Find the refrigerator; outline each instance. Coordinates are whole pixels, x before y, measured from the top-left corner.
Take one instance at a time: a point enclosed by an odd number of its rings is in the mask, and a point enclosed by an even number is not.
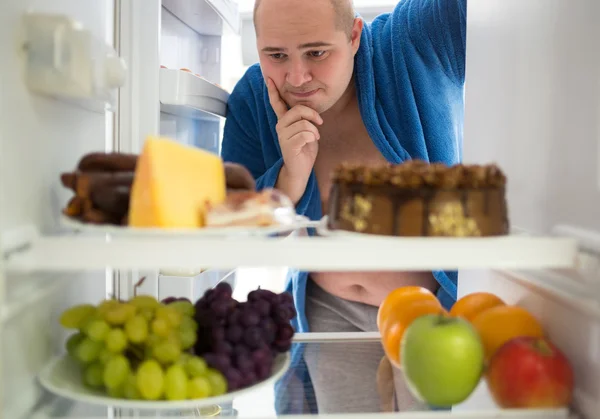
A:
[[[130,298],[134,292],[158,296],[185,296],[195,299],[220,281],[228,281],[237,289],[244,289],[243,280],[284,275],[289,266],[306,270],[459,269],[459,297],[480,290],[493,292],[508,303],[523,306],[541,320],[551,340],[566,354],[574,368],[576,386],[571,409],[525,410],[498,409],[483,381],[469,399],[449,411],[371,412],[324,414],[319,416],[422,419],[513,418],[535,419],[562,418],[596,419],[600,411],[600,171],[600,57],[595,40],[600,39],[600,3],[594,0],[567,2],[560,0],[471,0],[468,5],[466,87],[463,159],[466,164],[496,162],[508,176],[507,196],[512,232],[503,240],[420,242],[398,238],[390,246],[387,240],[367,238],[349,243],[337,237],[318,242],[299,233],[282,239],[243,238],[214,241],[176,237],[119,238],[111,235],[76,231],[64,222],[61,212],[71,195],[60,183],[60,173],[72,170],[82,155],[95,151],[139,153],[148,135],[162,135],[218,154],[229,92],[221,86],[224,33],[243,33],[244,57],[251,56],[248,23],[234,0],[4,0],[0,7],[0,250],[0,418],[37,418],[193,417],[203,415],[194,409],[168,410],[122,408],[76,401],[49,392],[40,385],[39,375],[64,349],[67,333],[57,324],[61,311],[76,303],[97,303],[105,297]],[[220,405],[220,416],[275,418],[275,389],[270,385]],[[341,358],[347,345],[381,345],[378,333],[307,333],[294,336],[297,345],[337,345]],[[352,393],[352,381],[344,389]]]

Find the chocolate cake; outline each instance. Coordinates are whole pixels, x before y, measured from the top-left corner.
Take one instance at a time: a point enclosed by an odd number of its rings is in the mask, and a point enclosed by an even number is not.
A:
[[[354,164],[342,164],[334,170],[328,210],[329,229],[392,236],[449,236],[456,237],[479,236],[495,236],[508,234],[509,227],[505,194],[506,177],[496,165],[460,165],[448,166],[437,163],[431,164],[416,159],[401,164],[370,167]]]

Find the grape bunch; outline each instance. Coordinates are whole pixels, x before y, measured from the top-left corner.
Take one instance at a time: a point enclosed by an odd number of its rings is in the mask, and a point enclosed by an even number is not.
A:
[[[189,300],[181,299],[168,300],[169,304],[161,303],[151,296],[135,296],[130,301],[104,300],[98,305],[85,304],[72,307],[61,313],[60,322],[63,327],[78,330],[69,337],[66,344],[67,353],[81,365],[83,382],[88,387],[106,392],[112,397],[143,400],[179,400],[204,398],[227,393],[227,382],[220,372],[208,366],[204,359],[191,353],[197,338],[197,325],[194,319],[195,311],[194,306]]]
[[[277,294],[260,288],[249,293],[246,302],[239,302],[233,299],[230,284],[221,283],[207,292],[195,304],[195,318],[198,325],[198,336],[195,346],[195,353],[202,356],[209,366],[223,373],[227,380],[229,390],[234,390],[250,386],[270,376],[275,355],[290,350],[294,330],[290,322],[296,315],[292,296],[287,293]]]

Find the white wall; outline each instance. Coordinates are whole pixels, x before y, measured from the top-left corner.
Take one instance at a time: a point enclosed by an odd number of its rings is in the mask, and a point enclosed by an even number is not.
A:
[[[464,156],[466,162],[496,162],[507,172],[510,216],[513,225],[537,232],[547,232],[554,224],[565,223],[600,230],[599,126],[600,108],[600,55],[598,51],[600,4],[597,0],[580,0],[573,2],[561,0],[486,0],[469,2],[468,19],[466,110]]]

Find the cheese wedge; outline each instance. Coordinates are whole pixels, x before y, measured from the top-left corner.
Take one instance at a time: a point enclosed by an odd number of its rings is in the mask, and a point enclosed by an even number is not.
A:
[[[214,205],[224,202],[226,195],[226,186],[224,165],[222,159],[216,154],[180,144],[172,140],[158,137],[148,137],[137,163],[131,193],[129,213],[129,225],[133,227],[188,228],[203,227],[207,203]]]

